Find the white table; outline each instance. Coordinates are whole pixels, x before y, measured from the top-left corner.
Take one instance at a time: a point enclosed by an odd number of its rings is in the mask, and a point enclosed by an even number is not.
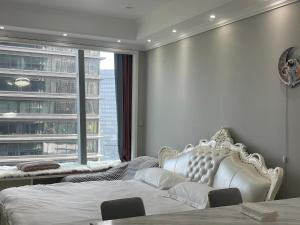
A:
[[[96,222],[91,224],[96,225],[255,225],[259,224],[268,225],[300,225],[300,198],[294,198],[290,199],[282,200],[259,203],[267,207],[269,207],[277,211],[279,215],[275,222],[258,222],[254,220],[247,216],[240,213],[240,206],[232,206],[199,210],[195,210],[191,211],[172,214],[158,215],[147,216],[116,220]]]

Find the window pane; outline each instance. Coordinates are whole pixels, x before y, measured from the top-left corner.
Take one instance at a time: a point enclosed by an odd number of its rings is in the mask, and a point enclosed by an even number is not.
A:
[[[3,99],[0,99],[0,114],[5,114],[1,116],[9,115],[9,113],[16,113],[20,114],[22,113],[26,114],[28,113],[51,114],[76,114],[76,104],[75,100],[37,100],[15,99],[7,100]],[[20,115],[15,115],[15,117],[19,116]]]
[[[72,161],[77,160],[77,132],[76,91],[76,49],[55,47],[50,46],[0,42],[0,157],[0,164],[12,164],[19,161],[49,157],[59,161]],[[98,102],[87,97],[86,105],[87,105],[89,133],[94,135],[98,125],[93,118],[99,114],[99,109]],[[96,142],[92,139],[87,142],[92,146]]]
[[[54,94],[58,93],[69,94],[76,94],[76,86],[75,75],[71,78],[51,77],[44,76],[40,76],[26,75],[22,75],[22,79],[23,78],[30,81],[30,85],[24,86],[17,86],[15,83],[16,79],[20,78],[20,73],[9,75],[11,74],[5,74],[1,73],[0,82],[0,91],[5,91],[30,92],[38,92],[41,94]],[[0,67],[1,72],[2,71]]]
[[[86,88],[86,96],[98,100],[87,100],[86,105],[87,117],[94,115],[98,119],[88,120],[87,123],[87,135],[88,141],[87,150],[89,156],[96,154],[100,155],[100,160],[115,160],[119,159],[117,143],[117,123],[116,106],[115,89],[114,66],[114,53],[108,52],[86,50],[85,55]],[[97,140],[89,140],[89,139],[96,136]]]
[[[78,149],[77,142],[78,137],[76,100],[77,96],[76,83],[76,49],[43,45],[38,45],[18,43],[0,42],[0,164],[15,164],[16,162],[42,158],[50,158],[60,161],[73,161],[78,159],[77,153]],[[87,137],[88,160],[112,160],[119,159],[117,145],[117,126],[114,69],[114,54],[110,52],[105,52],[86,50],[85,55],[86,89]]]

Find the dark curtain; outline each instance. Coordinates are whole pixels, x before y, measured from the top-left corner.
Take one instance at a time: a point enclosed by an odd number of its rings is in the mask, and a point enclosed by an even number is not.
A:
[[[116,96],[117,115],[118,129],[118,149],[121,162],[122,161],[131,161],[131,133],[132,111],[132,55],[119,54],[115,54],[115,74]]]

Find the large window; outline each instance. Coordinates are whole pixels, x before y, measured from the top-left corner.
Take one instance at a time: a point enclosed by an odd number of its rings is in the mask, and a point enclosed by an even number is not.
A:
[[[49,158],[59,161],[72,161],[77,160],[80,149],[78,145],[78,134],[77,121],[80,116],[77,112],[77,64],[76,57],[77,49],[28,44],[0,42],[0,164],[15,164],[16,162],[42,158]],[[116,106],[114,70],[114,53],[97,51],[85,50],[84,54],[86,99],[84,103],[86,107],[86,124],[87,156],[89,160],[113,160],[118,159]]]

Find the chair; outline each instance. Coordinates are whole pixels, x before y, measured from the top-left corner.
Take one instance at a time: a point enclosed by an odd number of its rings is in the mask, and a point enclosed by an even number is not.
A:
[[[133,198],[130,198],[120,199],[108,201],[104,201],[101,205],[102,220],[111,220],[125,218],[143,216],[145,216],[145,210],[144,206],[143,201],[141,198],[137,197]]]
[[[227,188],[225,189],[213,190],[208,193],[208,198],[210,205],[211,208],[225,206],[236,205],[242,203],[242,197],[240,192],[238,188]]]

